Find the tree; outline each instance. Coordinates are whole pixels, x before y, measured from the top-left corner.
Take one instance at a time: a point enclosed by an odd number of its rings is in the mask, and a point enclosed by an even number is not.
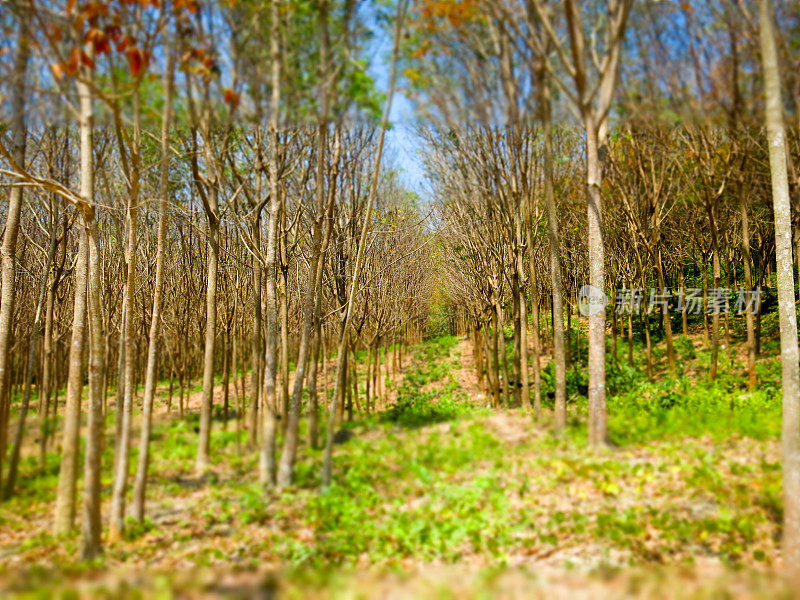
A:
[[[0,248],[1,272],[2,281],[0,289],[0,487],[2,487],[2,472],[6,449],[6,439],[11,399],[7,384],[7,374],[14,308],[16,281],[16,250],[23,199],[22,187],[18,186],[11,189],[2,244]],[[26,79],[30,54],[30,24],[31,16],[28,6],[23,2],[12,2],[18,25],[18,40],[13,69],[13,85],[12,108],[10,127],[13,132],[13,157],[20,166],[24,166],[26,149],[27,131],[25,116],[25,103],[27,92]]]
[[[764,82],[765,112],[775,225],[778,300],[779,306],[783,400],[783,428],[782,432],[784,515],[783,538],[783,564],[786,575],[795,586],[800,582],[800,425],[800,356],[798,349],[792,253],[791,210],[785,149],[785,130],[783,120],[783,107],[771,2],[767,0],[759,0],[759,34]]]
[[[586,179],[588,206],[588,246],[589,284],[599,291],[605,291],[605,267],[602,212],[601,208],[602,160],[608,135],[608,117],[615,90],[623,38],[627,21],[632,5],[632,0],[612,0],[606,5],[604,46],[599,54],[594,35],[587,47],[581,8],[576,0],[566,0],[564,10],[570,45],[570,56],[566,53],[555,31],[551,17],[541,0],[531,0],[537,16],[542,24],[562,66],[570,76],[575,86],[574,90],[561,78],[557,76],[545,50],[540,43],[539,49],[549,73],[554,77],[580,115],[586,137]],[[589,441],[593,444],[605,444],[607,436],[605,369],[605,310],[589,315],[589,366]],[[596,77],[592,77],[590,64],[596,69]]]

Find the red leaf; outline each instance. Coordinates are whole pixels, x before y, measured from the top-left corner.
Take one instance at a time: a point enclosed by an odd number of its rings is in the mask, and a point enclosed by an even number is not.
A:
[[[126,54],[128,60],[129,68],[132,76],[135,77],[139,76],[147,66],[148,58],[144,52],[136,46],[133,46],[127,49]]]
[[[55,25],[47,25],[46,31],[46,35],[51,42],[56,43],[61,41],[63,37],[61,28]]]
[[[95,69],[95,64],[94,59],[84,52],[81,52],[80,57],[81,63],[91,69]]]
[[[232,107],[238,106],[240,99],[239,94],[234,91],[230,89],[226,88],[224,91],[224,101]]]
[[[74,75],[77,73],[81,56],[81,51],[77,48],[73,48],[70,58],[68,62],[62,65],[64,72],[70,75]]]
[[[106,26],[105,31],[106,35],[110,38],[111,41],[116,42],[121,38],[121,30],[120,26],[115,24],[116,25],[110,25]]]
[[[131,35],[126,35],[118,42],[116,48],[118,52],[126,52],[130,46],[134,48],[135,40]]]

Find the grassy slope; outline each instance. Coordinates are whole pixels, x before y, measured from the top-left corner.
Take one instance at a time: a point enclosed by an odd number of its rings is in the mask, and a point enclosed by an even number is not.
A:
[[[585,398],[570,404],[571,426],[561,439],[550,435],[548,422],[537,424],[520,409],[493,413],[480,406],[464,374],[470,365],[469,345],[448,337],[419,346],[398,390],[398,401],[381,415],[352,424],[356,437],[336,449],[336,484],[327,494],[318,494],[320,452],[302,447],[297,486],[282,496],[265,498],[256,482],[256,453],[237,450],[236,432],[214,427],[214,472],[205,483],[190,473],[196,440],[193,421],[163,416],[156,420],[148,522],[129,528],[127,541],[107,550],[103,560],[93,564],[76,562],[78,535],[56,540],[47,533],[57,475],[57,456],[50,456],[48,472],[37,476],[32,458],[24,464],[21,495],[0,508],[0,559],[3,565],[2,582],[11,590],[69,587],[81,578],[92,592],[144,586],[158,596],[176,589],[213,589],[250,595],[256,586],[277,586],[300,598],[312,591],[337,596],[400,588],[408,595],[479,596],[496,592],[571,596],[577,587],[602,593],[667,596],[688,587],[703,595],[725,587],[774,596],[777,584],[767,577],[777,565],[781,514],[778,427],[781,418],[774,359],[760,362],[762,386],[753,394],[741,389],[741,378],[729,365],[714,385],[699,376],[707,356],[691,344],[679,347],[683,376],[650,382],[638,375],[642,370],[614,366],[608,375],[611,388],[625,391],[609,398],[612,449],[594,450],[585,446]],[[132,570],[146,566],[159,575],[137,580]],[[571,386],[578,386],[583,375],[579,368],[571,371]],[[110,471],[103,482],[110,488]]]

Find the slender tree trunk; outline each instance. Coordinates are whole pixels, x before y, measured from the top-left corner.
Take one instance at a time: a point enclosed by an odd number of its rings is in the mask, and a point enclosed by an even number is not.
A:
[[[665,339],[667,348],[667,354],[669,369],[674,372],[676,363],[670,313],[668,306],[662,308],[662,318],[665,335]],[[661,249],[659,248],[656,253],[656,262],[657,274],[660,291],[666,290],[666,287]]]
[[[230,386],[231,354],[230,332],[226,329],[225,335],[223,338],[223,379],[222,383],[223,389],[223,430],[227,431],[229,414]]]
[[[333,216],[333,205],[335,198],[335,184],[331,183],[326,202],[325,177],[325,168],[328,154],[327,149],[327,132],[331,98],[330,81],[322,85],[322,99],[317,141],[316,188],[316,201],[314,223],[312,231],[311,252],[307,282],[302,308],[303,320],[290,408],[288,417],[287,430],[278,475],[278,488],[290,485],[293,479],[298,440],[298,432],[303,384],[309,360],[308,356],[315,316],[320,311],[315,298],[321,294],[317,291],[321,285],[323,261],[330,240],[331,228],[324,228],[325,221],[331,221]],[[326,0],[320,8],[321,44],[320,63],[324,74],[329,71],[329,42],[327,4]],[[337,133],[334,142],[334,155],[331,161],[332,169],[330,180],[335,183],[341,151],[340,139]],[[354,359],[353,368],[357,365]]]
[[[604,281],[605,269],[600,187],[601,183],[601,169],[599,151],[598,127],[593,118],[586,116],[585,123],[587,152],[586,156],[588,199],[588,228],[589,284],[601,292],[605,290]],[[607,437],[606,397],[605,382],[605,309],[588,317],[588,359],[589,387],[588,393],[589,405],[589,444],[598,445],[606,443]]]
[[[89,385],[84,481],[84,495],[82,532],[83,536],[82,555],[84,559],[92,559],[101,553],[101,464],[103,448],[103,402],[104,344],[101,295],[102,281],[101,258],[101,245],[94,201],[93,120],[92,94],[90,84],[79,82],[77,86],[79,98],[80,118],[81,196],[85,204],[83,213],[88,249],[88,317],[90,334],[88,379]],[[88,68],[84,70],[84,77],[91,79],[91,72]],[[88,53],[93,54],[90,46]]]
[[[540,317],[539,305],[537,296],[538,284],[538,278],[534,261],[533,248],[532,227],[528,227],[527,240],[527,244],[529,248],[529,273],[531,306],[532,306],[533,325],[531,330],[533,345],[533,368],[534,388],[533,401],[534,417],[538,420],[541,416],[541,374],[540,367],[541,343],[539,327]],[[527,313],[527,308],[524,296],[521,303]]]
[[[506,346],[504,330],[503,308],[498,300],[494,306],[497,316],[498,327],[500,346],[499,350],[500,350],[502,360],[504,383],[504,402],[506,407],[510,407],[510,387],[511,383],[509,377],[508,358],[506,350]]]
[[[542,81],[540,85],[544,147],[544,182],[548,229],[548,240],[550,259],[552,292],[552,306],[553,354],[555,381],[555,425],[557,432],[566,428],[566,359],[564,343],[563,288],[561,271],[558,223],[554,189],[554,157],[550,89],[542,70]]]
[[[374,362],[373,349],[374,342],[366,346],[366,359],[365,388],[365,410],[368,415],[370,412],[370,403],[372,392],[372,384],[374,373]]]
[[[682,335],[687,338],[688,335],[688,316],[686,302],[684,301],[681,308],[682,331]],[[680,290],[681,294],[685,294],[685,276],[683,267],[682,265],[679,271],[680,277]]]
[[[249,435],[249,443],[252,448],[257,447],[258,425],[258,412],[261,401],[261,386],[263,343],[262,332],[263,324],[261,308],[262,298],[262,268],[258,257],[254,255],[252,260],[253,280],[253,329],[251,339],[251,397],[248,411],[247,424]],[[254,216],[251,231],[251,236],[256,252],[260,252],[261,244],[261,209]],[[261,199],[262,173],[263,167],[259,158],[257,178],[257,196]]]
[[[650,329],[650,322],[649,313],[646,309],[642,314],[642,326],[644,330],[646,349],[646,366],[648,378],[652,380],[654,374],[653,369],[653,360],[652,343]]]
[[[311,353],[311,363],[309,367],[308,381],[309,397],[309,427],[308,431],[309,439],[309,446],[312,448],[317,448],[319,441],[319,405],[317,385],[321,348],[321,323],[318,317],[315,323],[316,334],[315,332]]]
[[[616,365],[618,361],[618,323],[617,314],[616,310],[612,310],[611,313],[612,323],[611,327],[612,335],[612,347],[611,349],[612,359]]]
[[[498,408],[500,405],[500,364],[499,355],[500,349],[499,336],[499,327],[498,314],[493,305],[491,311],[492,339],[491,357],[492,371],[494,376],[493,397],[493,408]]]
[[[399,0],[396,15],[390,80],[380,130],[371,184],[369,188],[366,207],[351,285],[348,296],[344,322],[339,342],[337,372],[342,370],[342,361],[355,298],[364,258],[365,247],[370,226],[371,217],[379,180],[381,160],[396,79],[397,62],[399,53],[403,19],[405,15],[407,4],[406,0]],[[328,420],[327,435],[322,473],[322,489],[329,487],[332,478],[333,442],[333,434],[337,405],[338,393],[335,392]],[[337,388],[341,380],[337,377]]]
[[[240,370],[239,366],[238,337],[238,326],[234,324],[234,332],[232,340],[232,348],[233,382],[235,406],[235,418],[236,438],[237,454],[241,456],[241,430],[243,411],[243,403],[244,389],[243,372],[241,383],[239,378]],[[240,383],[242,384],[240,389]]]
[[[12,333],[12,324],[15,302],[16,250],[23,197],[21,186],[11,187],[8,199],[8,208],[2,245],[0,248],[2,285],[0,289],[0,487],[2,483],[2,470],[6,449],[6,439],[10,410],[11,395],[6,384]],[[22,3],[18,5],[18,25],[17,46],[12,75],[11,118],[9,124],[13,137],[12,155],[17,164],[24,167],[27,136],[25,117],[25,102],[27,97],[26,82],[27,67],[30,55],[29,35],[30,13],[28,6]]]
[[[514,405],[522,406],[520,391],[522,366],[521,361],[522,345],[521,340],[522,320],[520,314],[520,290],[521,286],[517,280],[515,283],[516,275],[512,275],[512,283],[511,287],[512,303],[513,347],[512,370],[513,368],[513,387],[511,390]],[[456,329],[455,326],[452,331],[455,333]]]
[[[101,465],[103,450],[103,427],[104,423],[102,409],[104,403],[103,392],[103,374],[105,367],[103,352],[102,309],[101,297],[102,279],[100,234],[98,224],[93,215],[89,229],[90,257],[88,290],[89,302],[90,342],[89,373],[89,398],[87,416],[86,451],[84,477],[84,498],[82,531],[83,535],[82,554],[83,559],[91,559],[102,553],[101,540]],[[93,169],[90,176],[93,180]]]
[[[203,474],[208,470],[213,393],[214,359],[215,347],[217,308],[216,302],[219,246],[219,224],[215,216],[209,215],[208,224],[209,233],[207,267],[206,314],[202,401],[200,415],[200,426],[198,446],[195,468],[198,474]]]
[[[159,192],[155,280],[149,333],[142,420],[137,467],[134,486],[133,503],[133,517],[140,522],[144,520],[147,478],[149,463],[149,446],[151,434],[153,406],[157,382],[156,367],[158,356],[158,344],[164,277],[164,265],[166,250],[166,235],[169,188],[169,173],[170,155],[169,138],[171,125],[174,72],[175,64],[174,50],[170,44],[167,50],[167,68],[164,80],[164,92],[165,102],[162,119]],[[171,376],[168,407],[171,403],[172,389],[172,378]]]
[[[76,509],[76,483],[78,467],[79,436],[81,395],[83,390],[83,358],[85,338],[89,252],[89,240],[85,228],[81,227],[78,233],[79,243],[75,268],[75,284],[72,328],[64,421],[62,434],[61,457],[54,518],[54,530],[57,535],[68,533],[73,528]]]
[[[782,541],[782,561],[785,574],[793,586],[800,584],[800,425],[800,376],[792,258],[791,211],[785,150],[785,135],[778,63],[771,4],[768,0],[759,0],[760,43],[765,85],[767,136],[768,140],[775,225],[777,272],[781,349],[783,398],[783,429],[782,433],[783,465],[784,519]]]
[[[263,417],[263,432],[259,464],[259,475],[261,484],[268,490],[276,484],[275,448],[276,444],[277,416],[276,378],[277,348],[276,290],[278,251],[278,232],[280,205],[278,150],[279,138],[278,134],[281,84],[280,11],[280,2],[273,1],[270,8],[271,23],[270,28],[271,92],[271,109],[268,134],[269,144],[268,172],[269,176],[269,219],[267,227],[267,246],[265,256],[266,288],[266,350],[264,363],[263,392],[264,404]]]
[[[116,450],[109,533],[109,541],[113,543],[120,541],[124,525],[128,473],[129,469],[132,408],[136,385],[135,363],[137,358],[135,350],[136,340],[136,333],[134,320],[137,270],[138,202],[138,169],[134,169],[128,201],[127,220],[127,237],[126,252],[127,274],[125,286],[125,299],[124,303],[127,308],[124,331],[126,349],[123,381],[124,391],[120,437]],[[138,148],[133,151],[138,153]]]
[[[519,360],[520,364],[520,372],[521,394],[520,398],[521,406],[528,410],[531,401],[530,396],[528,341],[528,307],[525,287],[520,285],[518,291],[519,296],[520,352]],[[534,405],[540,404],[540,380],[538,366],[539,347],[538,330],[534,327],[534,357],[537,361],[534,366]],[[523,252],[521,249],[517,254],[517,275],[520,282],[524,280],[524,259]],[[524,236],[522,219],[524,215],[520,215],[517,235],[520,245],[526,241]],[[530,281],[529,287],[534,290],[534,281]],[[532,248],[529,243],[529,248],[532,256]],[[539,313],[535,307],[534,312]],[[533,298],[533,291],[531,297]]]
[[[711,224],[712,246],[713,257],[712,262],[712,272],[714,291],[715,296],[720,293],[720,276],[721,272],[719,251],[720,251],[718,239],[716,231],[716,221],[712,213],[713,209],[709,207],[709,213]],[[711,346],[710,369],[709,376],[712,381],[716,380],[718,367],[719,345],[719,319],[720,311],[716,305],[713,310],[712,317]]]
[[[744,269],[744,287],[749,292],[753,291],[752,260],[750,245],[749,223],[746,202],[743,191],[740,185],[739,194],[739,205],[741,220],[742,249]],[[752,391],[755,389],[757,382],[756,375],[755,328],[755,321],[753,311],[746,309],[745,313],[747,336],[747,357],[748,388]]]
[[[537,419],[541,417],[541,381],[540,358],[542,350],[541,347],[541,338],[539,330],[540,308],[537,299],[532,297],[533,321],[532,331],[533,345],[533,361],[534,389],[533,402],[534,414]]]
[[[285,434],[288,421],[289,399],[289,347],[288,324],[288,269],[284,266],[279,271],[279,308],[280,330],[280,392],[281,396],[280,405],[281,428]],[[280,211],[285,219],[285,208]]]
[[[36,369],[36,361],[39,337],[49,275],[56,248],[56,241],[55,232],[51,231],[51,238],[47,255],[45,268],[43,272],[31,335],[23,398],[9,462],[9,469],[3,492],[3,499],[8,499],[14,494],[21,448],[25,429],[26,419],[29,407],[33,377]]]
[[[114,438],[115,448],[114,456],[119,456],[119,446],[122,439],[122,435],[124,402],[124,374],[126,349],[125,338],[126,326],[128,315],[128,298],[127,294],[123,294],[118,341],[117,371],[116,378],[116,397],[115,406],[116,410],[115,421],[115,434]]]
[[[40,468],[44,469],[46,465],[47,442],[50,434],[50,425],[49,414],[51,390],[52,386],[51,377],[54,362],[53,341],[53,319],[55,292],[54,288],[56,283],[54,276],[54,281],[48,286],[43,341],[42,364],[42,377],[39,389],[39,409],[40,431],[39,447],[40,461]],[[66,234],[63,243],[66,247]]]
[[[703,257],[703,261],[701,266],[702,270],[702,282],[703,304],[704,335],[704,341],[709,344],[710,338],[710,330],[708,316],[708,312],[704,309],[707,305],[708,295],[708,271],[704,252]]]
[[[472,328],[473,336],[473,360],[477,382],[480,389],[485,393],[485,384],[483,364],[483,357],[482,336],[480,327],[480,323],[476,319],[473,324]]]

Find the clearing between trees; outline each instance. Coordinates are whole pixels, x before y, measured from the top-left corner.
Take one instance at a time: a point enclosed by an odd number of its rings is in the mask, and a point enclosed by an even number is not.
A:
[[[782,589],[770,575],[778,567],[780,524],[779,406],[772,391],[746,392],[725,382],[677,397],[674,390],[683,385],[690,389],[703,384],[689,377],[680,382],[638,380],[627,394],[613,398],[612,447],[599,449],[586,445],[585,398],[572,394],[570,427],[559,437],[524,409],[491,410],[475,386],[472,347],[467,340],[445,336],[418,345],[396,383],[396,400],[373,416],[344,423],[350,434],[337,450],[338,481],[325,492],[319,493],[321,451],[301,446],[304,458],[294,488],[266,500],[256,477],[255,454],[241,451],[247,440],[232,426],[216,422],[211,435],[216,451],[209,474],[199,479],[191,469],[197,413],[166,413],[166,389],[161,391],[153,432],[152,497],[144,524],[130,523],[124,538],[93,563],[75,563],[78,535],[54,537],[49,532],[58,456],[50,453],[45,471],[40,473],[33,440],[22,465],[20,495],[0,508],[2,585],[7,594],[74,588],[90,595],[180,594],[203,593],[248,597],[273,590],[300,597],[377,596],[382,588],[400,596],[479,597],[487,593],[526,597],[593,597],[599,593],[638,597],[685,597],[687,591],[710,596],[728,588],[773,596]],[[775,359],[762,361],[758,367],[775,372]],[[111,485],[111,472],[105,470],[102,485]],[[686,364],[705,360],[702,354]]]

